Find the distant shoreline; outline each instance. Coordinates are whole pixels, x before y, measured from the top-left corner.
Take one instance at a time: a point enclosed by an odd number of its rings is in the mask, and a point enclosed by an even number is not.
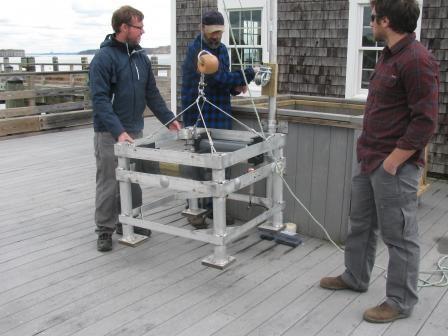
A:
[[[100,49],[87,49],[89,50],[85,50],[77,52],[58,52],[36,53],[25,53],[28,55],[35,55],[48,56],[69,55],[93,55]],[[163,46],[152,48],[142,48],[149,54],[170,54],[170,47],[169,45],[167,46]]]

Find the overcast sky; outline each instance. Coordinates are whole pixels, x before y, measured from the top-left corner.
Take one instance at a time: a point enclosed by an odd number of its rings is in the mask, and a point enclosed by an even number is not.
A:
[[[0,49],[24,49],[27,54],[46,52],[75,52],[88,49],[96,49],[107,34],[113,32],[110,23],[113,11],[123,5],[130,5],[142,11],[144,16],[145,33],[142,37],[141,46],[146,47],[155,47],[170,44],[171,20],[170,8],[171,0],[143,0],[137,1],[95,0],[3,0],[0,7]]]

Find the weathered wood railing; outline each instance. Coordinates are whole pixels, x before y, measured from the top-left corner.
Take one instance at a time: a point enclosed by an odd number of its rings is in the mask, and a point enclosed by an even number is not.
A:
[[[88,70],[78,70],[77,71],[17,72],[0,73],[0,103],[4,101],[5,108],[0,108],[0,136],[31,132],[90,124],[92,120],[92,113],[88,85]],[[154,65],[153,69],[159,89],[168,104],[170,99],[170,66]],[[148,109],[146,115],[151,114]]]
[[[0,72],[20,72],[24,71],[29,72],[33,72],[38,71],[42,72],[49,71],[60,71],[60,66],[64,68],[63,70],[73,71],[76,70],[88,70],[89,63],[88,62],[88,57],[85,56],[81,57],[81,63],[65,62],[67,63],[59,63],[59,60],[57,56],[54,56],[51,63],[35,62],[35,57],[21,57],[21,62],[10,62],[9,57],[3,57],[3,61],[0,65]]]

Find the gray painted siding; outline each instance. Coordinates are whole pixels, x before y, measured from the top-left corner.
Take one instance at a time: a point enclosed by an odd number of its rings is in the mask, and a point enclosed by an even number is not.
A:
[[[323,125],[297,123],[293,121],[288,121],[287,145],[284,152],[286,157],[286,171],[285,178],[292,190],[313,215],[328,231],[332,239],[342,243],[345,239],[347,234],[351,181],[354,165],[354,149],[355,129]],[[296,223],[300,233],[323,239],[324,233],[313,221],[303,208],[293,199],[286,188],[284,188],[284,197],[285,203],[284,222],[291,222]],[[229,202],[228,212],[237,218],[246,219],[255,214],[254,210],[248,210],[246,206],[235,202]],[[239,119],[251,127],[258,129],[255,121],[239,115]],[[264,184],[259,184],[256,189],[257,195],[264,190]],[[237,130],[240,125],[234,125]],[[240,168],[237,172],[243,172]]]
[[[339,127],[296,123],[290,122],[288,126],[287,149],[287,180],[291,188],[315,217],[328,231],[331,237],[338,241],[344,241],[346,236],[348,221],[348,213],[352,172],[354,130]],[[316,237],[324,237],[323,233],[299,204],[289,196],[285,194],[288,200],[285,212],[285,221],[297,223],[300,232]]]

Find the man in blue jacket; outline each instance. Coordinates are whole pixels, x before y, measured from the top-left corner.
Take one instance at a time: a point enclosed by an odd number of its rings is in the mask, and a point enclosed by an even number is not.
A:
[[[119,142],[126,142],[133,143],[135,138],[141,137],[144,124],[143,113],[147,105],[158,119],[165,125],[174,118],[174,114],[168,109],[157,88],[150,61],[139,43],[144,32],[143,20],[144,16],[140,11],[129,6],[123,6],[114,12],[112,18],[112,26],[115,33],[107,36],[90,64],[89,78],[93,109],[94,129],[94,148],[97,168],[96,179],[95,221],[97,226],[96,231],[98,235],[97,246],[98,251],[108,251],[112,249],[112,234],[116,228],[120,228],[118,221],[119,207],[119,190],[115,175],[117,160],[114,154],[114,143]],[[170,130],[179,130],[181,127],[178,121],[174,120],[168,126]],[[138,186],[134,184],[134,189],[140,195],[136,197],[141,199],[141,190]]]
[[[205,75],[205,82],[204,95],[210,102],[230,115],[232,114],[231,107],[231,95],[237,95],[247,90],[244,74],[248,83],[255,78],[255,70],[251,67],[242,70],[230,71],[229,53],[226,47],[221,41],[224,30],[224,18],[220,12],[213,10],[202,15],[201,32],[188,47],[187,54],[182,67],[182,85],[181,92],[182,112],[198,99],[198,87],[201,76],[197,68],[198,54],[203,50],[207,51],[217,57],[219,63],[219,67],[216,73]],[[207,128],[226,129],[231,129],[233,119],[208,103],[200,102],[202,114]],[[198,105],[193,105],[184,112],[183,117],[184,126],[193,126],[204,127],[204,123],[199,116]],[[203,180],[210,180],[207,170],[184,168],[184,174]],[[212,216],[211,212],[212,206],[211,199],[203,199],[203,206],[209,210],[207,216]],[[204,220],[199,223],[193,224],[196,228],[204,228],[208,226]],[[229,218],[227,223],[233,222]]]
[[[187,51],[187,55],[182,66],[182,87],[181,91],[182,105],[182,111],[192,104],[198,98],[198,86],[200,79],[200,74],[197,69],[197,58],[198,54],[201,50],[205,50],[216,56],[219,61],[219,68],[217,72],[209,75],[205,75],[205,88],[204,92],[207,99],[230,115],[231,113],[231,104],[230,99],[231,95],[237,95],[247,90],[242,70],[230,71],[228,50],[221,40],[224,29],[224,19],[221,13],[217,11],[211,11],[204,14],[202,18],[201,32],[189,46]],[[222,129],[231,129],[232,122],[231,118],[209,104],[205,103],[202,108],[202,112],[207,127]],[[198,110],[196,104],[183,114],[183,118],[184,126],[191,126],[196,125],[203,128],[202,120],[198,120]],[[250,67],[243,70],[248,82],[253,80],[255,76],[255,70]]]

